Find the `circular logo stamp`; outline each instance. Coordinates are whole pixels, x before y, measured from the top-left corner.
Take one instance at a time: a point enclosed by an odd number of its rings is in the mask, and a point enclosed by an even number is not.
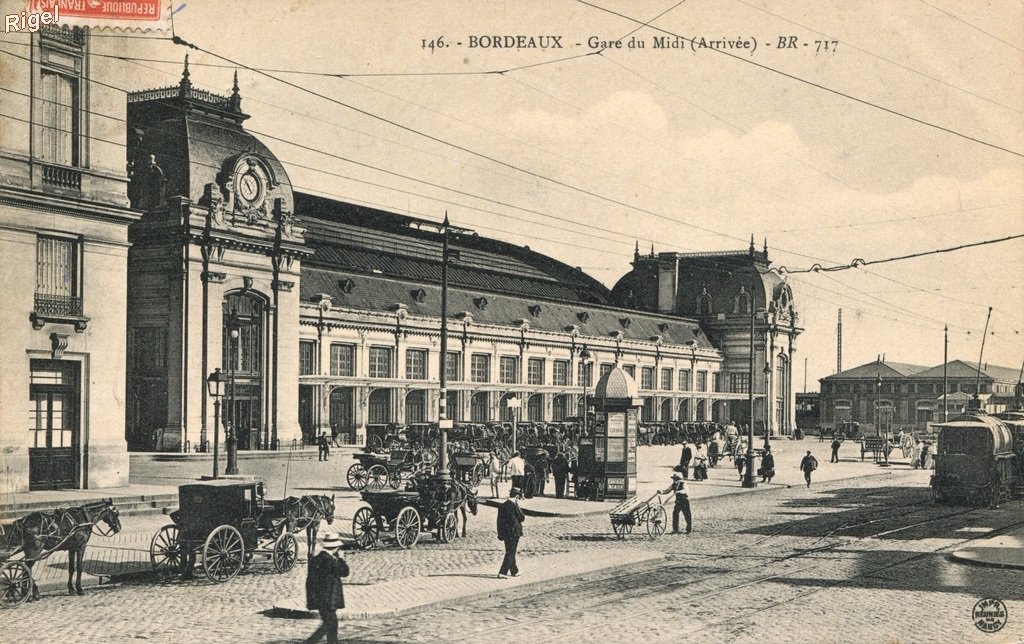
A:
[[[1003,628],[1007,621],[1008,615],[1006,606],[1001,600],[993,598],[986,598],[977,602],[972,610],[972,620],[977,628],[983,632],[990,633],[994,633]]]

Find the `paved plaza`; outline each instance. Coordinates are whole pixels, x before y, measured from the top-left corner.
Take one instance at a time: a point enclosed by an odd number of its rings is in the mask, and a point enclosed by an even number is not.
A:
[[[933,506],[928,495],[928,473],[897,462],[885,468],[850,452],[840,464],[828,464],[824,446],[814,441],[780,441],[776,444],[778,475],[772,484],[745,491],[729,461],[710,471],[710,480],[691,484],[694,513],[694,534],[649,539],[641,528],[621,541],[613,536],[606,512],[614,504],[535,498],[523,502],[529,514],[520,551],[521,578],[499,580],[495,576],[503,545],[494,538],[495,510],[485,504],[470,521],[468,538],[442,545],[425,533],[416,547],[405,551],[387,543],[373,550],[344,552],[352,570],[345,589],[347,605],[341,628],[344,638],[369,641],[492,641],[496,639],[597,641],[611,633],[628,633],[631,640],[674,641],[693,635],[714,641],[1009,642],[1024,638],[1024,597],[1019,570],[970,565],[954,561],[949,555],[985,538],[1002,539],[1022,525],[1021,501],[993,510]],[[3,641],[58,641],[103,642],[141,639],[153,641],[298,642],[315,628],[315,620],[297,618],[303,595],[305,548],[296,570],[278,575],[269,563],[256,561],[232,581],[219,586],[205,580],[156,580],[147,573],[149,540],[167,516],[126,516],[122,533],[112,538],[94,537],[87,555],[87,569],[115,579],[100,586],[95,576],[84,598],[64,595],[62,561],[56,556],[42,573],[44,598],[4,614]],[[289,494],[335,493],[337,502],[335,528],[348,538],[359,497],[342,482],[351,457],[341,453],[322,464],[309,454],[242,463],[259,469],[271,496],[281,496],[287,477]],[[190,461],[136,465],[132,490],[165,491],[204,472],[209,463]],[[641,496],[667,485],[680,447],[642,447],[639,451]],[[1001,632],[982,636],[969,619],[974,603],[988,595],[1005,601],[1011,619]],[[822,462],[808,490],[796,465],[807,448]]]

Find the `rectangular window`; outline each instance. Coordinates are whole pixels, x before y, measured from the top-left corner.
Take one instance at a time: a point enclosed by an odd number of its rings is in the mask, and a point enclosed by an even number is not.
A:
[[[730,383],[730,392],[735,393],[749,393],[749,373],[729,373]]]
[[[369,377],[374,378],[389,378],[393,377],[392,362],[392,349],[388,347],[371,347],[369,350]]]
[[[316,364],[316,350],[317,346],[315,342],[305,341],[300,341],[299,354],[299,375],[314,375],[317,373]]]
[[[697,387],[697,391],[702,392],[707,392],[707,371],[697,371],[697,379],[696,383]]]
[[[343,344],[332,344],[330,350],[330,372],[332,376],[355,376],[354,361],[354,346]]]
[[[445,367],[446,371],[446,379],[451,382],[461,381],[462,379],[461,364],[461,353],[457,352],[448,352],[447,354]],[[451,415],[449,418],[453,418]]]
[[[406,349],[406,370],[405,378],[411,380],[427,380],[427,351],[422,349]]]
[[[80,290],[80,245],[77,240],[65,238],[39,236],[37,241],[35,301],[35,312],[41,315],[67,315],[78,316],[82,315],[82,302]]]
[[[471,382],[484,383],[490,382],[490,356],[483,354],[475,354],[471,356]]]
[[[655,388],[654,383],[654,367],[642,367],[641,372],[641,389],[650,390]]]
[[[600,365],[599,374],[599,379],[611,372],[614,368],[614,364],[608,363],[604,363]]]
[[[533,385],[543,385],[544,383],[545,360],[541,358],[528,358],[528,384]]]
[[[569,386],[569,361],[563,360],[555,360],[553,363],[553,373],[552,384],[558,386]]]
[[[720,372],[712,372],[712,389],[714,392],[718,392],[722,391],[721,384],[721,376]]]
[[[661,371],[661,390],[672,390],[673,386],[673,369],[663,368]]]
[[[635,372],[636,368],[635,365],[623,365],[623,369],[627,375],[628,375],[635,380]]]
[[[44,68],[41,72],[38,98],[39,118],[37,129],[39,145],[37,153],[40,160],[57,165],[76,167],[80,165],[79,143],[80,131],[79,79],[71,74]]]
[[[686,391],[690,390],[690,380],[691,374],[690,370],[684,370],[679,370],[678,382],[678,386],[680,391]]]
[[[519,361],[518,357],[512,356],[500,356],[499,373],[500,383],[505,384],[517,384],[519,380],[518,375],[518,371]]]
[[[593,363],[578,362],[578,371],[577,386],[587,387],[591,387],[592,385]]]

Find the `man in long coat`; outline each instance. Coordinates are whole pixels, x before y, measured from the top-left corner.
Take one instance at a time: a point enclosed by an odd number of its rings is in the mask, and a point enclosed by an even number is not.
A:
[[[516,578],[519,574],[516,557],[519,540],[523,534],[522,524],[525,519],[525,515],[519,505],[520,491],[516,488],[512,488],[508,499],[499,507],[497,517],[497,538],[505,543],[505,554],[497,578],[505,578],[509,575]]]
[[[306,609],[318,611],[323,623],[306,642],[316,642],[326,635],[329,644],[338,644],[338,621],[336,610],[345,607],[341,577],[349,576],[349,566],[340,556],[341,537],[334,535],[329,535],[324,538],[321,551],[310,558],[306,581]]]
[[[551,464],[552,473],[554,478],[556,498],[564,498],[567,480],[570,470],[569,460],[564,452],[559,451],[556,455]]]

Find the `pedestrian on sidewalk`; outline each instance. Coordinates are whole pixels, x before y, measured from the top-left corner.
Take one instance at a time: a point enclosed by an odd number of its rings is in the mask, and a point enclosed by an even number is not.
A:
[[[329,441],[325,432],[321,432],[318,439],[318,461],[327,461],[329,454]]]
[[[491,498],[499,498],[498,486],[501,479],[501,465],[500,460],[494,451],[491,451],[489,455],[489,466],[488,464],[491,495]]]
[[[525,519],[525,515],[519,505],[519,501],[522,492],[514,486],[510,491],[508,499],[499,507],[497,517],[497,538],[505,543],[505,553],[497,577],[503,579],[510,575],[514,577],[519,577],[519,570],[516,559],[517,550],[519,541],[523,534],[522,524]]]
[[[326,535],[322,543],[320,552],[309,558],[306,582],[306,609],[318,611],[323,623],[305,642],[317,642],[326,636],[328,644],[338,644],[338,620],[336,610],[345,607],[341,578],[349,575],[349,567],[340,554],[342,539],[337,535]]]
[[[915,438],[915,441],[911,451],[911,466],[915,469],[921,466],[921,456],[923,445],[920,439]]]
[[[766,447],[762,458],[761,467],[762,482],[766,483],[770,483],[775,474],[774,463],[774,458],[770,447]]]
[[[832,451],[830,463],[838,463],[839,459],[838,452],[841,446],[841,442],[836,438],[834,438],[831,444],[831,449]]]
[[[551,464],[551,468],[554,479],[556,498],[560,499],[564,498],[566,484],[570,471],[570,466],[568,458],[564,452],[559,451],[556,455]]]
[[[687,479],[689,475],[689,467],[693,457],[693,447],[689,441],[685,441],[682,450],[678,470],[681,474],[683,479]]]
[[[734,452],[734,463],[738,471],[740,483],[742,482],[744,477],[744,468],[746,464],[746,443],[744,439],[736,443],[736,448]]]
[[[695,448],[693,459],[693,480],[698,481],[702,481],[707,479],[708,457],[704,447],[703,443],[698,443]]]
[[[525,478],[525,460],[521,457],[520,452],[515,451],[507,464],[511,480],[511,487],[520,491],[524,488]]]
[[[538,496],[544,496],[547,478],[550,464],[547,451],[540,451],[537,456],[534,463],[535,472],[534,473],[534,482],[533,495]]]
[[[808,488],[811,486],[812,472],[816,469],[818,464],[816,459],[809,449],[801,462],[799,468],[803,471],[806,484]]]
[[[667,489],[658,491],[658,494],[674,493],[675,503],[673,510],[673,534],[679,534],[679,518],[681,512],[686,522],[686,534],[690,533],[692,529],[692,517],[690,504],[688,498],[686,483],[678,473],[673,473],[672,477],[672,483]]]

